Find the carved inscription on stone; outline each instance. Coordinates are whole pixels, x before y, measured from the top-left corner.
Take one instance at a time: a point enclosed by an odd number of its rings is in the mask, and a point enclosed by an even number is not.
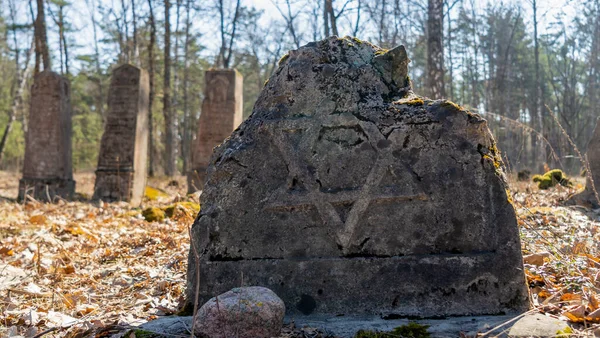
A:
[[[55,73],[48,71],[44,71],[36,76],[31,91],[31,102],[29,120],[29,128],[26,139],[26,145],[23,169],[23,177],[20,181],[19,188],[19,200],[29,195],[39,200],[51,201],[56,197],[71,198],[74,192],[75,184],[72,178],[72,152],[71,143],[72,127],[71,116],[70,87],[68,80]]]
[[[276,292],[285,303],[288,314],[434,316],[492,314],[523,311],[528,304],[516,215],[508,197],[501,158],[485,120],[448,101],[423,99],[412,92],[407,74],[408,57],[403,45],[388,51],[356,39],[331,37],[291,51],[270,79],[257,100],[252,115],[217,148],[211,158],[201,199],[202,208],[192,227],[192,246],[201,254],[200,261],[192,250],[189,255],[187,301],[205,301],[240,284],[265,286]]]
[[[372,123],[364,122],[351,115],[347,116],[324,116],[317,113],[315,117],[303,118],[292,120],[278,120],[269,123],[271,136],[289,171],[289,175],[286,179],[286,184],[273,192],[265,209],[269,211],[290,211],[315,208],[324,224],[332,225],[336,230],[336,242],[341,248],[348,249],[355,234],[356,228],[370,204],[407,202],[428,200],[412,170],[407,166],[403,171],[396,173],[393,165],[396,161],[392,154],[392,148],[388,147],[378,150],[380,145],[391,143]],[[319,144],[328,141],[346,148],[367,146],[375,152],[372,165],[361,185],[323,187],[314,166],[307,163],[300,163],[302,156],[298,156],[305,148],[316,152]],[[405,179],[385,187],[381,185],[383,178],[390,175],[396,177],[402,175]],[[299,139],[298,143],[294,144],[292,135]]]
[[[94,198],[106,201],[130,201],[134,204],[139,204],[143,195],[146,172],[148,132],[148,102],[149,88],[148,77],[145,71],[131,65],[124,65],[114,70],[109,91],[108,105],[109,109],[104,133],[101,142],[96,179]]]
[[[217,103],[224,102],[228,100],[228,95],[230,91],[230,82],[226,76],[222,75],[217,75],[211,79],[209,83],[207,83],[207,94],[206,96],[207,100],[213,103]],[[233,96],[232,100],[236,100]]]

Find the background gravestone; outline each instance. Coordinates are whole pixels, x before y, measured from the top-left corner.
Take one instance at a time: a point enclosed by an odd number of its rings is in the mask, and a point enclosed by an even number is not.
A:
[[[485,120],[446,100],[435,101],[416,96],[411,91],[407,65],[409,61],[403,46],[387,51],[357,39],[332,37],[303,47],[285,56],[259,96],[252,115],[216,150],[211,160],[201,200],[202,208],[192,228],[192,244],[189,258],[187,292],[188,306],[195,299],[196,281],[199,273],[199,303],[242,284],[268,287],[284,300],[288,314],[369,314],[425,316],[492,314],[520,311],[528,308],[528,295],[524,276],[517,220],[507,190],[503,164]]]
[[[586,187],[584,191],[571,197],[568,202],[568,204],[575,204],[591,206],[592,208],[596,208],[600,207],[599,203],[596,197],[593,186],[598,191],[600,188],[600,119],[598,119],[596,126],[591,139],[588,144],[587,149],[586,158],[589,164],[590,173],[586,173],[592,176],[593,184],[588,175],[586,182]]]
[[[67,79],[51,71],[44,71],[35,76],[31,91],[31,102],[23,168],[23,176],[19,183],[18,199],[23,200],[27,194],[37,200],[46,201],[52,201],[57,197],[72,199],[75,189],[75,182],[72,175],[72,148],[71,141],[72,129],[70,91],[70,85]]]
[[[104,201],[129,201],[135,205],[140,204],[144,193],[147,169],[148,123],[149,81],[147,73],[142,69],[127,64],[119,67],[113,71],[108,100],[108,113],[103,136],[102,135],[94,193],[94,199],[100,199]]]
[[[196,141],[192,154],[192,169],[188,174],[188,192],[192,193],[203,188],[205,177],[205,172],[214,148],[223,142],[243,120],[243,77],[236,69],[220,69],[218,70],[209,70],[205,72],[205,95],[202,107],[202,112],[198,122],[198,128]]]

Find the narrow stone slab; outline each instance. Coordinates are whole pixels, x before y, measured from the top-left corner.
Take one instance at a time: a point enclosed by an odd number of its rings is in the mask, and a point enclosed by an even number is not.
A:
[[[143,197],[147,171],[148,123],[149,79],[145,70],[126,64],[114,69],[112,76],[108,99],[108,111],[104,134],[102,135],[93,199],[107,201],[128,201],[135,205],[139,205]]]
[[[31,91],[31,102],[23,168],[23,176],[19,183],[18,199],[23,201],[28,195],[40,201],[54,201],[56,197],[71,199],[75,191],[75,182],[72,175],[72,146],[71,142],[72,128],[70,93],[70,85],[67,79],[51,71],[44,71],[35,76]]]
[[[380,331],[385,332],[415,322],[421,325],[428,325],[427,331],[435,338],[451,338],[460,337],[462,333],[468,337],[473,337],[480,333],[488,333],[488,337],[555,337],[558,330],[565,330],[568,326],[567,322],[547,317],[541,314],[530,314],[519,319],[516,315],[452,317],[439,319],[409,319],[405,318],[393,319],[385,319],[375,316],[348,316],[339,317],[317,316],[288,316],[285,321],[286,325],[293,322],[296,328],[307,327],[317,329],[332,336],[343,338],[352,338],[360,330]],[[192,326],[192,317],[183,317],[171,316],[157,319],[141,325],[139,329],[158,334],[186,336],[190,334]]]
[[[591,139],[588,144],[586,158],[589,164],[590,173],[592,180],[588,177],[586,181],[586,185],[585,190],[573,196],[568,200],[568,204],[574,204],[586,206],[594,208],[599,208],[600,206],[593,187],[595,186],[596,191],[600,192],[600,119],[598,119]]]
[[[210,161],[211,156],[215,147],[222,143],[243,120],[243,77],[236,69],[214,69],[205,72],[205,89],[201,115],[198,122],[198,128],[196,142],[193,148],[191,161],[192,169],[188,174],[188,194],[202,189],[205,179],[205,173]]]
[[[448,101],[435,101],[417,96],[411,90],[407,67],[408,59],[403,46],[387,51],[356,39],[333,37],[304,46],[286,56],[259,96],[252,115],[213,153],[201,199],[202,209],[192,228],[192,250],[189,257],[187,293],[189,302],[195,298],[197,273],[200,281],[198,297],[201,303],[236,286],[243,285],[266,286],[283,299],[288,315],[372,315],[434,317],[454,315],[486,315],[524,311],[528,304],[516,215],[508,196],[503,164],[485,120]]]

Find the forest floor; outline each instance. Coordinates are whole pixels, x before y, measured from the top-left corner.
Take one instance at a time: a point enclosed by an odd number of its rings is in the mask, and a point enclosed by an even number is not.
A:
[[[150,180],[149,185],[165,192],[144,201],[143,208],[133,208],[126,203],[59,202],[55,204],[44,204],[33,201],[25,204],[15,203],[19,174],[0,171],[0,336],[18,335],[32,336],[82,337],[84,333],[116,332],[125,328],[177,312],[183,300],[189,244],[188,232],[197,212],[189,205],[197,200],[197,196],[185,196],[185,178],[176,178],[177,183],[159,178]],[[563,201],[583,185],[581,179],[575,188],[556,187],[548,190],[540,190],[532,183],[512,182],[512,196],[519,220],[525,265],[534,310],[553,316],[567,318],[573,325],[573,332],[593,335],[600,328],[600,210],[564,206]],[[147,222],[142,215],[142,209],[151,206],[162,208],[175,205],[168,217],[158,222]],[[84,198],[92,194],[94,177],[91,173],[76,174],[77,192]],[[285,337],[296,336],[288,331]]]

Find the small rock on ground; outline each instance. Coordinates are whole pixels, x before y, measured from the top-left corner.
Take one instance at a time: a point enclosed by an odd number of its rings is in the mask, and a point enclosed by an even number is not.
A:
[[[199,309],[196,320],[195,334],[211,337],[228,337],[249,338],[272,337],[278,336],[281,330],[285,313],[285,306],[282,300],[270,289],[262,287],[242,287],[233,289],[225,293],[211,299]]]

